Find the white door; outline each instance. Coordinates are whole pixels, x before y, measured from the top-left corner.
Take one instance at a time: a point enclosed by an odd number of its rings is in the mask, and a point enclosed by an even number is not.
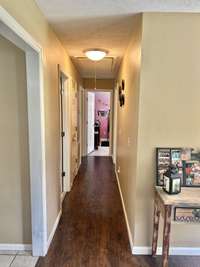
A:
[[[95,93],[91,92],[88,92],[87,102],[88,104],[87,121],[87,152],[90,153],[94,150],[94,132],[95,114]]]

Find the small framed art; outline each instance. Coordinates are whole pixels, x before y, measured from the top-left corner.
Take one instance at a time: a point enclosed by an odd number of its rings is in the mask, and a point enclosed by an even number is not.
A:
[[[168,170],[170,166],[176,166],[177,169],[178,167],[178,173],[181,179],[181,185],[187,187],[200,187],[200,151],[193,148],[157,148],[156,151],[156,185],[159,186],[163,186],[164,184],[164,179],[163,174]]]
[[[159,186],[163,186],[164,184],[164,174],[168,169],[171,165],[176,165],[174,166],[178,167],[178,171],[181,177],[181,185],[183,182],[183,173],[181,157],[181,148],[157,148],[156,153],[156,157],[157,175],[157,185]]]

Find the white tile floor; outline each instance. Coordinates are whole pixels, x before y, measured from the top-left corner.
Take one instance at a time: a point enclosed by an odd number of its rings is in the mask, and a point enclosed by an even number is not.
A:
[[[0,251],[0,267],[35,267],[36,263],[37,263],[38,257],[35,257],[31,256],[31,252],[15,251]]]
[[[109,156],[110,149],[108,148],[110,147],[103,147],[99,146],[98,149],[99,150],[95,150],[89,154],[87,155],[90,156]]]
[[[15,256],[16,255],[0,255],[0,267],[10,267],[12,263]]]

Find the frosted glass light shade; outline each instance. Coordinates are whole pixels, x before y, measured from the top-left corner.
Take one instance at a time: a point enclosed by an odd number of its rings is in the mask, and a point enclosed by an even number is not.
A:
[[[97,61],[101,60],[106,56],[107,52],[107,51],[99,49],[89,49],[91,50],[87,50],[86,49],[85,54],[90,60]]]

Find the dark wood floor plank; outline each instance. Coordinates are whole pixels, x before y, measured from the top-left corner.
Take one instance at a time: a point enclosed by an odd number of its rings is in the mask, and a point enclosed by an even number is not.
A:
[[[130,267],[161,267],[161,257],[153,258],[149,256],[133,256],[130,249],[125,221],[119,193],[115,176],[114,169],[111,158],[107,157],[89,157],[84,159],[71,192],[66,197],[63,204],[63,213],[57,230],[54,237],[47,256],[39,259],[37,267]],[[170,257],[170,267],[200,267],[200,257]]]

